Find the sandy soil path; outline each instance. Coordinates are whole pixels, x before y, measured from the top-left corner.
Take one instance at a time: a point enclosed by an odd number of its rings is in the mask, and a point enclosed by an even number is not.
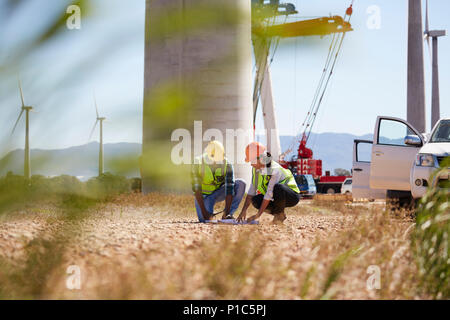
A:
[[[53,272],[44,294],[45,298],[73,298],[77,299],[102,298],[191,298],[195,299],[210,298],[273,298],[296,299],[301,298],[300,288],[310,267],[320,258],[321,242],[326,242],[335,236],[353,228],[356,218],[354,214],[344,214],[332,208],[314,207],[311,202],[305,202],[288,212],[288,218],[284,225],[272,225],[270,215],[263,216],[260,226],[242,226],[197,224],[193,211],[180,210],[176,208],[155,206],[134,207],[119,205],[109,205],[91,215],[80,223],[75,234],[65,249],[64,262],[59,270]],[[29,219],[22,215],[0,221],[0,256],[10,260],[19,260],[27,243],[51,230],[52,224],[45,215],[35,214]],[[210,273],[224,272],[216,261],[233,261],[233,255],[242,255],[243,261],[256,250],[244,252],[235,243],[240,242],[243,247],[252,247],[251,241],[264,243],[264,250],[260,256],[254,258],[256,262],[243,276],[244,287],[236,284],[229,286],[226,279],[217,284]],[[64,271],[70,264],[81,268],[82,290],[68,290],[64,281],[68,276]],[[340,295],[341,298],[367,298],[371,295],[364,290],[365,277],[354,286],[358,291]],[[268,280],[263,284],[257,284],[251,273],[260,273]],[[282,277],[263,274],[272,272],[283,273]],[[239,271],[233,273],[229,277],[240,277]],[[267,262],[269,267],[264,269],[261,265]],[[327,266],[323,265],[317,265],[318,270]],[[274,265],[283,266],[275,270]],[[231,262],[228,268],[235,267]]]

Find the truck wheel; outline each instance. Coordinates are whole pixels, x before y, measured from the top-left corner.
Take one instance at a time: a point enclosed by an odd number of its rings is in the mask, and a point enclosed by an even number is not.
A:
[[[334,188],[331,188],[331,187],[327,189],[327,194],[335,194],[335,192]]]

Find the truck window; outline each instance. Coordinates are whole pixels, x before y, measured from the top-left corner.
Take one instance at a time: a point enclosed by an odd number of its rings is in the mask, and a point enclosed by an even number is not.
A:
[[[357,144],[356,155],[356,161],[359,162],[365,162],[370,163],[371,161],[371,155],[372,147],[372,143],[363,143],[361,142]]]
[[[315,182],[312,176],[310,175],[306,176],[306,178],[307,182],[311,185],[315,185]]]
[[[404,143],[404,138],[408,135],[415,135],[414,131],[410,129],[407,125],[401,122],[389,119],[381,119],[379,127],[378,138],[378,144],[388,145],[410,147]]]
[[[450,142],[450,120],[442,120],[439,124],[432,136],[431,140],[430,141],[431,143],[438,142]]]

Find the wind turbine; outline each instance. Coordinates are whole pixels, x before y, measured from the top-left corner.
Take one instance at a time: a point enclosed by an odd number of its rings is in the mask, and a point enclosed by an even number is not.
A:
[[[99,176],[101,176],[104,172],[104,163],[103,142],[103,121],[107,120],[106,119],[105,117],[100,117],[99,115],[97,103],[96,99],[94,94],[94,99],[96,111],[96,121],[92,130],[90,136],[89,140],[91,140],[93,134],[98,123],[100,124],[100,136],[99,157],[99,167],[98,165],[99,172]]]
[[[431,53],[430,41],[430,37],[433,41],[432,56],[432,99],[431,122],[431,128],[435,127],[434,126],[440,118],[440,106],[439,79],[438,56],[438,38],[446,35],[446,30],[430,30],[429,27],[428,1],[426,1],[426,9],[425,30],[424,35],[427,42],[428,48]]]
[[[408,0],[408,32],[407,83],[407,121],[417,129],[421,133],[426,132],[426,122],[425,118],[426,114],[425,97],[425,81],[423,49],[424,41],[423,35],[422,10],[422,0]]]
[[[26,117],[25,138],[24,163],[24,176],[28,181],[31,177],[30,155],[29,138],[29,112],[33,110],[33,106],[25,106],[24,98],[20,78],[19,80],[19,87],[21,98],[22,105],[20,114],[13,128],[11,135],[13,134],[24,112]]]

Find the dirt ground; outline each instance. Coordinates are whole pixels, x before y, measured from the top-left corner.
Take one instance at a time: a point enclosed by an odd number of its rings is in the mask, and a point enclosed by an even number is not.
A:
[[[30,298],[69,299],[317,299],[351,299],[416,298],[411,283],[403,280],[413,278],[415,270],[409,252],[408,233],[414,223],[408,218],[390,218],[376,212],[382,212],[385,204],[320,203],[305,201],[287,211],[288,218],[283,225],[273,225],[268,214],[263,215],[259,225],[214,225],[197,223],[191,197],[158,195],[147,198],[123,198],[90,211],[82,220],[65,221],[54,216],[51,209],[33,209],[2,216],[0,220],[0,256],[5,264],[19,267],[29,266],[21,272],[39,272],[28,281],[36,281],[36,276],[44,279],[27,291],[23,287],[26,283],[12,281],[11,271],[0,271],[0,280],[8,280],[6,298],[15,298],[25,295]],[[367,288],[369,266],[377,266],[381,273],[381,288]],[[80,269],[81,289],[68,290],[67,282],[71,277],[68,266],[75,266]],[[45,240],[51,245],[36,249],[39,259],[31,260],[30,246],[36,239]],[[62,259],[54,258],[59,251]]]

